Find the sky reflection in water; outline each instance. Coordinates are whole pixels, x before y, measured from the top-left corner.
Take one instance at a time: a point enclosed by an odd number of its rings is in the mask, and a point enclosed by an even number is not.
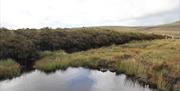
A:
[[[82,68],[69,68],[65,71],[61,71],[61,70],[54,72],[56,73],[48,74],[44,73],[37,70],[34,71],[26,74],[23,74],[22,76],[9,80],[5,80],[0,82],[0,91],[157,91],[147,87],[143,87],[139,85],[139,84],[126,79],[126,76],[124,75],[117,75],[114,73],[107,71],[108,72],[103,72],[99,71],[86,69]]]

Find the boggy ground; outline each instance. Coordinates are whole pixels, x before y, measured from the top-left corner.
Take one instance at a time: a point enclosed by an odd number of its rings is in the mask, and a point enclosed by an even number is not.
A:
[[[78,66],[85,67],[95,69],[108,69],[112,71],[114,71],[119,74],[121,73],[125,73],[127,75],[136,79],[140,82],[145,83],[158,88],[160,90],[169,91],[173,90],[174,91],[178,91],[180,88],[180,40],[178,39],[157,39],[159,40],[137,41],[132,41],[132,42],[120,45],[113,45],[108,47],[104,47],[96,49],[91,49],[86,51],[82,51],[73,53],[67,53],[63,51],[55,51],[53,52],[49,51],[45,51],[40,53],[40,59],[36,61],[33,67],[42,71],[48,72],[52,72],[57,70],[60,69],[65,69],[71,66],[74,67],[80,67]],[[12,59],[8,59],[4,60],[0,60],[0,78],[12,78],[12,77],[20,75],[22,71],[22,67]]]
[[[117,73],[124,73],[136,79],[141,82],[151,84],[151,86],[156,86],[158,89],[168,91],[174,90],[175,91],[180,91],[180,35],[179,26],[180,22],[176,22],[176,23],[159,26],[147,27],[120,27],[116,26],[108,27],[74,28],[70,29],[63,29],[59,28],[55,29],[48,28],[36,29],[23,29],[11,30],[4,28],[0,28],[0,79],[9,78],[19,76],[28,66],[28,70],[34,68],[44,71],[49,72],[55,71],[59,69],[65,69],[70,66],[74,66],[75,67],[79,66],[97,69],[108,69]],[[165,38],[175,38],[173,39],[163,39]],[[128,43],[133,40],[135,42]],[[159,40],[152,40],[157,39]],[[98,48],[100,49],[93,49]],[[63,50],[65,51],[58,51]]]
[[[7,59],[5,60],[0,60],[0,79],[8,78],[12,78],[12,77],[20,75],[21,71],[21,66],[13,60],[11,59]]]
[[[49,28],[35,29],[23,29],[11,30],[4,28],[0,28],[0,79],[6,78],[10,78],[18,75],[23,71],[28,70],[32,70],[32,65],[33,67],[34,62],[41,58],[41,52],[46,51],[52,51],[63,50],[70,53],[79,51],[83,51],[95,48],[99,48],[105,46],[109,46],[113,44],[122,44],[127,43],[134,40],[147,40],[160,39],[164,39],[166,36],[154,34],[150,34],[131,32],[118,32],[110,30],[105,29],[93,28],[68,29],[58,29],[60,28],[54,29]]]
[[[162,40],[142,41],[136,41],[129,43],[121,45],[113,45],[109,47],[105,47],[97,49],[92,49],[87,51],[83,51],[74,53],[67,53],[63,51],[57,51],[53,52],[47,51],[41,53],[41,55],[42,59],[38,60],[35,64],[34,67],[38,69],[46,72],[50,72],[54,71],[58,69],[65,69],[70,66],[77,67],[81,66],[82,67],[86,67],[96,69],[100,69],[105,68],[118,73],[124,73],[140,81],[141,82],[149,84],[156,87],[160,90],[169,91],[173,90],[174,91],[178,91],[180,88],[180,40],[176,39],[166,39]]]

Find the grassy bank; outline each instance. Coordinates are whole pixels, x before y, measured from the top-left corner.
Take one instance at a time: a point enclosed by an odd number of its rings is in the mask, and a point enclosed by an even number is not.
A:
[[[15,62],[15,61],[11,59],[8,59],[4,60],[0,60],[0,79],[7,78],[12,78],[12,77],[20,75],[21,71],[20,65]]]
[[[39,58],[39,52],[48,50],[51,51],[60,50],[64,50],[68,52],[73,52],[82,51],[94,48],[98,48],[104,46],[108,46],[114,44],[120,44],[127,43],[134,40],[145,40],[160,39],[165,38],[165,36],[153,34],[138,33],[134,33],[130,32],[129,33],[125,32],[118,32],[105,29],[94,28],[90,28],[70,29],[53,29],[49,28],[35,29],[25,29],[9,30],[4,28],[0,28],[0,59],[5,59],[10,58],[14,59],[19,62],[26,61],[27,64],[29,60],[30,61],[35,60]]]
[[[41,53],[41,55],[42,59],[38,60],[35,64],[35,67],[40,70],[48,72],[54,71],[58,69],[64,69],[70,66],[74,66],[75,67],[79,66],[98,69],[103,68],[107,68],[118,73],[124,73],[130,76],[132,76],[139,80],[141,82],[150,84],[155,86],[159,89],[161,90],[165,90],[169,91],[173,90],[175,91],[179,89],[180,85],[179,79],[180,77],[180,41],[178,40],[154,40],[150,41],[136,41],[122,45],[116,46],[118,45],[113,45],[109,47],[104,47],[97,49],[92,49],[87,51],[83,51],[74,53],[67,53],[63,51],[57,51],[53,52],[47,51]]]

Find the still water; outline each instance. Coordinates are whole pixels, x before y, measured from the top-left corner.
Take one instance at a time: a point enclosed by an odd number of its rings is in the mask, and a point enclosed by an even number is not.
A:
[[[158,90],[151,89],[147,86],[144,87],[140,85],[136,82],[132,82],[132,81],[126,78],[126,75],[116,75],[115,73],[108,71],[104,72],[82,68],[68,68],[68,69],[64,71],[60,70],[50,74],[47,74],[43,72],[36,70],[29,73],[24,74],[19,77],[14,78],[10,80],[8,80],[0,81],[0,91],[156,91]]]

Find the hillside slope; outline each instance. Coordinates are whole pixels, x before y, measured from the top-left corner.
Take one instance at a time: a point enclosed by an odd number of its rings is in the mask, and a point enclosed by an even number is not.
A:
[[[178,21],[173,23],[161,25],[155,26],[147,26],[149,27],[145,26],[137,27],[133,27],[117,26],[103,26],[97,28],[99,28],[108,29],[118,31],[134,32],[153,33],[167,35],[173,36],[177,38],[180,38],[180,21]]]

